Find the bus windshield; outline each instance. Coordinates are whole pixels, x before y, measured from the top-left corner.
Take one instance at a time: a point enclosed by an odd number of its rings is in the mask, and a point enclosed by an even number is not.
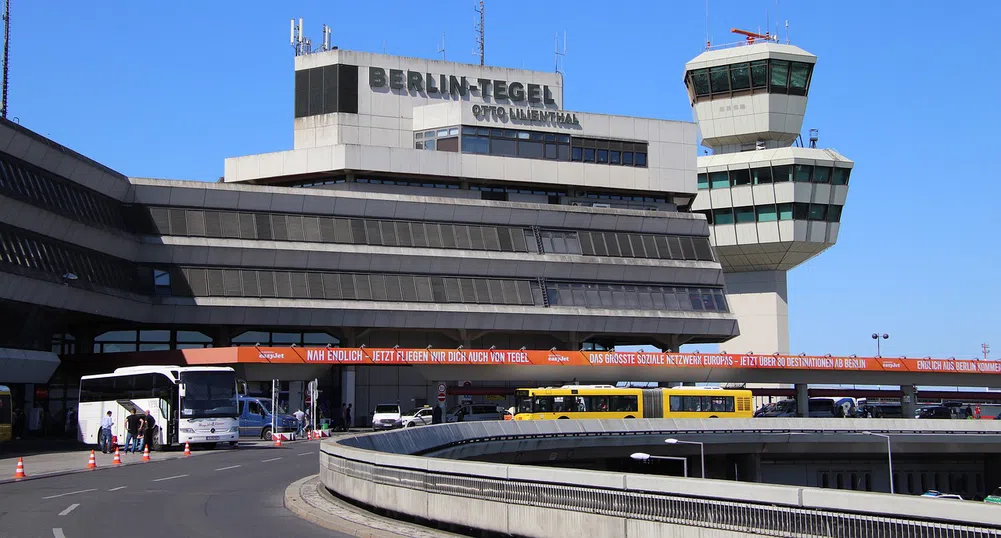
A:
[[[181,400],[181,418],[190,418],[233,417],[238,416],[238,404],[235,380],[235,373],[229,372],[193,371],[195,372],[181,372],[180,381],[185,385],[185,395]]]

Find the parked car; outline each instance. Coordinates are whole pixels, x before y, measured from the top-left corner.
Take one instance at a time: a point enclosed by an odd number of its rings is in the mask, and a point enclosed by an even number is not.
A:
[[[413,410],[402,416],[401,420],[403,427],[412,427],[432,424],[433,420],[433,408],[430,406],[425,406]]]
[[[992,493],[986,497],[985,496],[984,502],[988,503],[1001,505],[1001,486]]]
[[[446,413],[446,422],[478,421],[493,420],[504,420],[508,411],[501,406],[484,404],[462,404],[450,408]]]
[[[952,410],[947,407],[938,405],[940,406],[928,406],[917,409],[915,416],[915,418],[922,419],[954,419]]]
[[[390,429],[394,429],[402,427],[402,414],[401,407],[397,404],[378,404],[375,408],[372,419],[372,427],[373,431],[385,430]]]
[[[279,408],[276,418],[273,422],[271,411],[273,401],[269,398],[263,398],[240,395],[239,400],[239,413],[240,433],[241,437],[256,437],[262,439],[271,439],[273,425],[277,427],[277,432],[295,432],[298,427],[298,422],[295,417],[288,414]]]

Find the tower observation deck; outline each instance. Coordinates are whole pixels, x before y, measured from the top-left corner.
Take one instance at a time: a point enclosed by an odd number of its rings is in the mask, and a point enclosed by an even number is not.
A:
[[[804,147],[800,135],[817,57],[794,45],[748,39],[746,45],[705,51],[686,64],[685,80],[694,117],[702,137],[702,144],[713,152],[698,158],[698,193],[692,209],[705,215],[710,223],[711,239],[724,269],[729,302],[740,323],[740,335],[720,346],[731,353],[789,353],[787,271],[826,250],[836,242],[853,162],[834,150],[816,148],[816,137],[810,136],[810,147]]]

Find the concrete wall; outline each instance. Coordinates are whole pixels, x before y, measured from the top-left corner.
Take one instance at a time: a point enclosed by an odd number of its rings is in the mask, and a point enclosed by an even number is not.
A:
[[[787,278],[786,271],[733,272],[727,275],[726,284],[727,299],[730,309],[740,320],[741,334],[720,345],[720,349],[730,353],[750,353],[768,355],[776,353],[786,355],[790,354],[789,333]]]

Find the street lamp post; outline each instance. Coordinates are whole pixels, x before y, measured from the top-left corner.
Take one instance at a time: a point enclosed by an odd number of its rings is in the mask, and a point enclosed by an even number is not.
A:
[[[881,437],[886,439],[888,460],[889,472],[890,493],[895,494],[894,486],[892,462],[891,439],[889,435],[882,434],[869,431],[863,431],[862,434],[865,435]]]
[[[630,457],[635,460],[640,461],[647,461],[651,459],[657,459],[677,461],[681,461],[683,464],[683,474],[686,479],[688,476],[687,458],[683,457],[665,456],[656,456],[645,453],[633,453]]]
[[[882,339],[884,340],[889,338],[888,334],[884,333],[881,335],[877,333],[874,333],[870,336],[876,341],[877,345],[877,357],[881,359],[880,340]]]
[[[699,445],[700,449],[701,469],[701,478],[706,478],[705,467],[704,445],[702,442],[694,441],[684,441],[673,438],[665,439],[665,443],[670,444],[688,444]]]

